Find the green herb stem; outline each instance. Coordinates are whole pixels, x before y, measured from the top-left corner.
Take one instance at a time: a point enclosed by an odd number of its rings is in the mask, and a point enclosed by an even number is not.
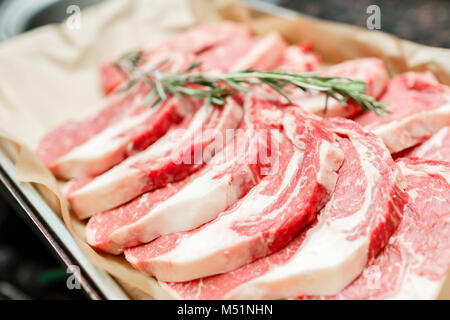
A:
[[[325,106],[325,113],[329,97],[344,105],[351,101],[363,110],[372,111],[381,117],[389,112],[386,108],[386,104],[379,102],[374,98],[365,94],[366,86],[365,82],[337,77],[324,77],[311,73],[296,74],[279,71],[268,71],[246,70],[215,75],[196,71],[202,63],[194,63],[183,71],[171,74],[165,74],[159,71],[157,67],[147,72],[139,73],[129,80],[124,89],[127,90],[141,79],[151,83],[153,88],[149,94],[152,98],[155,94],[159,97],[158,102],[166,99],[169,94],[177,96],[182,95],[197,98],[205,98],[208,104],[223,105],[226,98],[239,92],[247,93],[251,91],[251,85],[266,85],[284,97],[288,102],[292,103],[286,91],[286,86],[291,85],[305,91],[311,91],[320,92],[326,95],[327,99]]]

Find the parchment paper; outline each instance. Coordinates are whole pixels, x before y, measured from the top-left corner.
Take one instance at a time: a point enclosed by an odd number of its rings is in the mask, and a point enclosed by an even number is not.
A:
[[[0,44],[0,138],[14,148],[12,156],[16,162],[16,174],[21,181],[34,183],[51,206],[62,218],[86,255],[94,264],[111,274],[133,298],[168,298],[154,279],[135,270],[123,258],[100,253],[94,250],[85,242],[84,233],[85,224],[79,221],[70,213],[66,202],[60,195],[60,187],[58,182],[32,151],[42,135],[66,120],[81,117],[98,109],[102,97],[97,74],[98,63],[104,58],[117,56],[127,50],[158,42],[199,22],[227,19],[248,23],[258,35],[277,30],[291,43],[310,41],[326,63],[334,63],[353,58],[365,56],[377,56],[384,60],[391,74],[412,70],[428,70],[433,72],[442,83],[450,85],[450,50],[427,47],[399,39],[388,34],[335,23],[299,16],[293,20],[265,15],[249,9],[232,0],[209,1],[205,0],[111,0],[82,12],[80,29],[70,30],[65,23],[41,28]],[[450,295],[450,287],[441,296],[447,299]]]

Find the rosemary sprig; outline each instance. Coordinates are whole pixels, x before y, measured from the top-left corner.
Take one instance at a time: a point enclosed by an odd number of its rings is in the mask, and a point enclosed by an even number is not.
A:
[[[126,53],[120,57],[114,62],[114,66],[120,70],[125,73],[132,73],[137,70],[138,66],[144,62],[144,51],[142,50],[134,50],[136,51],[131,51]]]
[[[178,96],[182,95],[197,98],[205,98],[208,105],[221,105],[225,104],[226,97],[241,92],[247,93],[251,91],[250,85],[267,85],[285,98],[288,102],[292,103],[286,92],[286,86],[292,85],[305,91],[311,90],[324,93],[327,98],[325,112],[329,97],[346,106],[349,100],[353,102],[361,109],[375,112],[380,117],[389,112],[386,108],[386,104],[379,102],[374,98],[365,94],[366,84],[361,81],[355,81],[347,78],[331,77],[323,77],[310,73],[296,74],[279,71],[268,71],[246,70],[216,75],[195,71],[202,63],[195,63],[184,70],[171,74],[162,74],[156,67],[147,72],[141,73],[130,79],[125,89],[129,88],[142,79],[150,84],[153,88],[144,101],[151,101],[155,96],[159,97],[153,105],[167,98],[168,94]]]

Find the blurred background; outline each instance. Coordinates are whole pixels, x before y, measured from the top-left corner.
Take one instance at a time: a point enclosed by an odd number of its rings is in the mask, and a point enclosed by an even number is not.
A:
[[[269,2],[281,4],[283,6],[309,15],[324,19],[337,21],[355,25],[366,28],[366,20],[368,16],[366,12],[367,7],[371,5],[379,5],[381,13],[381,31],[391,33],[405,39],[431,46],[450,48],[450,0],[360,0],[356,1],[346,0],[324,0],[320,1],[304,0],[274,0]]]
[[[37,231],[14,207],[8,200],[4,189],[0,185],[0,299],[85,299],[85,294],[79,290],[68,290],[66,284],[66,269]],[[426,45],[450,48],[450,0],[361,0],[357,1],[343,0],[265,0],[264,2],[274,4],[309,15],[364,27],[368,16],[366,10],[369,5],[378,5],[381,10],[381,30]],[[66,8],[74,3],[82,8],[101,2],[101,0],[0,0],[0,42],[24,32],[46,24],[60,22],[67,17]]]
[[[346,0],[323,0],[319,1],[309,0],[259,0],[261,1],[277,5],[316,17],[352,24],[362,27],[366,27],[366,20],[368,16],[366,12],[367,7],[371,5],[378,5],[381,10],[381,30],[397,35],[402,38],[428,45],[450,48],[450,0],[360,0],[356,1]],[[75,4],[83,8],[100,2],[104,0],[0,0],[0,41],[20,33],[48,23],[54,23],[62,21],[67,16],[66,9],[69,5]]]

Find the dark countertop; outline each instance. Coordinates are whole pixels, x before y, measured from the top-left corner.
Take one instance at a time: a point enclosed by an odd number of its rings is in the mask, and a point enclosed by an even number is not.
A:
[[[369,5],[378,5],[381,12],[381,30],[394,34],[402,38],[428,45],[450,48],[450,0],[361,0],[357,1],[343,0],[259,0],[276,4],[310,15],[325,19],[338,21],[366,28],[366,21],[369,15],[365,12]],[[59,4],[36,15],[28,13],[24,10],[15,11],[14,17],[7,16],[11,20],[18,21],[28,20],[25,24],[25,30],[50,22],[57,22],[68,16],[65,11],[67,4],[73,4],[71,0],[60,0]],[[75,2],[83,8],[103,0],[79,0]],[[0,5],[13,2],[17,7],[22,1],[26,4],[28,0],[0,0]],[[33,0],[33,4],[47,2],[50,0]],[[10,27],[3,24],[3,28],[15,33]],[[2,32],[2,23],[0,23],[0,40]]]
[[[0,194],[0,300],[56,299],[60,300],[73,299],[82,299],[87,298],[82,290],[69,290],[66,285],[67,277],[66,268],[48,245],[44,243],[44,239],[36,234],[37,229],[24,222],[14,209],[9,205],[4,192],[8,192],[1,187]]]
[[[277,1],[269,1],[300,12],[325,19],[337,21],[355,25],[366,28],[366,21],[369,15],[366,12],[368,6],[373,5],[379,5],[381,14],[381,31],[389,32],[405,39],[431,46],[450,48],[450,1],[446,0],[361,0],[357,1],[343,0],[323,0],[319,1],[309,0],[281,0]]]

